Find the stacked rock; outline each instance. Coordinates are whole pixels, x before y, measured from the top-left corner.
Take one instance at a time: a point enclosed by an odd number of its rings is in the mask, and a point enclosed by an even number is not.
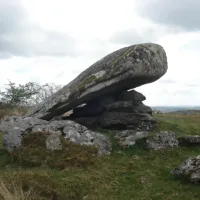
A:
[[[140,93],[134,90],[130,90],[132,91],[127,91],[120,94],[115,94],[103,97],[89,102],[85,105],[81,107],[78,107],[73,110],[73,114],[66,118],[68,118],[88,127],[98,127],[118,129],[128,129],[141,130],[143,131],[151,129],[155,123],[155,121],[152,117],[152,111],[150,107],[144,105],[142,101],[146,100],[146,97]]]

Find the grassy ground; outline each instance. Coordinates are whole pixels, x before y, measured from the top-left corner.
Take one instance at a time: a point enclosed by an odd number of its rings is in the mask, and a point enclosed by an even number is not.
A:
[[[142,140],[136,146],[128,149],[121,149],[117,147],[113,139],[114,147],[111,156],[102,158],[97,161],[96,165],[88,165],[83,167],[69,166],[62,170],[52,169],[45,167],[21,167],[15,164],[11,157],[2,147],[0,151],[0,177],[5,183],[9,183],[13,179],[21,184],[24,191],[34,190],[34,199],[43,200],[50,200],[54,196],[55,200],[115,200],[189,200],[187,199],[195,200],[200,199],[200,186],[190,184],[182,180],[177,179],[170,175],[170,170],[178,165],[189,156],[200,155],[200,149],[194,148],[178,148],[173,150],[157,151],[147,151],[141,148]],[[159,120],[158,126],[156,131],[161,130],[170,130],[175,131],[177,135],[200,134],[200,115],[191,116],[163,114],[154,116]]]

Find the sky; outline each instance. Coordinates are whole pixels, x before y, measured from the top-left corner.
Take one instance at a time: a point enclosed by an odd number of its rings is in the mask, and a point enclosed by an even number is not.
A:
[[[120,48],[131,45],[148,42],[158,43],[163,46],[166,52],[168,60],[168,70],[166,74],[156,82],[136,88],[136,90],[144,94],[147,99],[144,103],[150,106],[173,106],[182,105],[196,106],[200,105],[200,0],[194,0],[89,0],[0,0],[0,88],[3,89],[9,80],[18,84],[24,84],[30,81],[37,82],[41,84],[48,83],[54,83],[58,85],[65,85],[95,62],[110,53]]]

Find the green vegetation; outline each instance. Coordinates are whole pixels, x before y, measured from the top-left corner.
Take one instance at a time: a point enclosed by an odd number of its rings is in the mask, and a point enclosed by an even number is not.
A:
[[[37,132],[26,135],[23,140],[22,147],[20,150],[16,150],[12,155],[14,160],[19,166],[26,167],[47,167],[57,169],[64,169],[69,166],[75,166],[86,167],[89,165],[94,165],[96,164],[98,160],[97,159],[98,149],[94,147],[82,146],[69,142],[63,139],[62,142],[63,150],[55,151],[50,151],[46,149],[46,145],[45,142],[48,135],[47,133],[40,132]]]
[[[8,116],[12,115],[19,116],[26,114],[28,110],[32,108],[34,106],[40,103],[57,91],[62,87],[60,86],[49,83],[41,85],[35,82],[29,82],[23,85],[22,84],[16,85],[16,84],[9,81],[9,82],[4,89],[0,90],[0,119],[4,117],[4,116]]]
[[[12,107],[16,107],[20,106],[22,107],[33,106],[41,102],[50,96],[62,87],[60,86],[48,83],[43,85],[41,85],[35,82],[29,82],[23,85],[23,84],[16,85],[15,83],[9,81],[9,82],[4,89],[0,90],[0,105],[4,105]]]
[[[159,114],[155,115],[155,118],[159,121],[158,126],[158,131],[159,129],[166,130],[171,130],[176,132],[178,136],[187,135],[199,135],[200,133],[200,123],[199,125],[200,119],[200,114],[189,115],[177,114],[173,114],[167,113],[169,114]]]
[[[126,149],[122,149],[117,146],[113,138],[114,147],[110,156],[99,158],[98,161],[94,160],[89,153],[84,157],[85,153],[81,154],[80,147],[74,146],[73,151],[65,152],[66,158],[76,157],[75,162],[67,162],[60,168],[57,164],[64,158],[58,154],[50,155],[53,166],[43,163],[48,163],[48,158],[44,157],[38,157],[39,154],[44,155],[44,138],[40,137],[40,141],[36,141],[33,133],[31,137],[24,141],[25,146],[21,155],[22,162],[16,162],[16,160],[1,147],[0,154],[1,157],[0,162],[0,177],[4,184],[14,181],[19,182],[24,192],[34,190],[34,200],[49,200],[53,197],[57,200],[96,200],[132,200],[186,200],[190,199],[195,200],[199,200],[200,194],[199,185],[193,185],[174,177],[170,174],[170,170],[178,165],[189,156],[195,156],[200,154],[200,148],[179,148],[171,150],[157,151],[147,151],[142,148],[143,141],[138,142],[136,146]],[[159,119],[156,131],[163,130],[168,130],[175,131],[178,135],[200,134],[200,115],[193,116],[162,114],[154,116]],[[83,156],[85,160],[77,165],[77,157],[82,158]],[[32,155],[32,150],[37,148],[37,154]],[[34,159],[38,161],[36,166],[33,162]],[[35,147],[29,143],[31,139]],[[102,130],[105,134],[109,133]],[[85,152],[94,152],[89,150]],[[23,164],[25,160],[27,164]]]

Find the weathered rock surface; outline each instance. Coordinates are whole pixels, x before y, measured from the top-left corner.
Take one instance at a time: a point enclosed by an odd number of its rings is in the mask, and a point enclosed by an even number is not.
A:
[[[20,148],[24,133],[25,134],[28,134],[32,132],[46,132],[51,135],[47,138],[46,145],[47,149],[52,150],[58,150],[61,148],[58,135],[77,144],[84,145],[91,145],[96,146],[99,150],[99,154],[109,154],[111,148],[111,144],[109,138],[99,133],[90,131],[85,127],[72,121],[66,120],[59,120],[47,121],[38,119],[31,117],[8,117],[1,121],[0,127],[0,131],[4,134],[3,138],[3,142],[5,147],[8,151],[12,151],[16,148]]]
[[[42,119],[49,120],[56,116],[58,116],[76,107],[81,104],[105,95],[113,94],[117,92],[119,93],[145,84],[153,82],[157,80],[166,73],[167,69],[167,61],[166,54],[164,50],[160,45],[151,43],[147,43],[145,44],[141,44],[129,46],[116,51],[108,55],[95,63],[83,72],[76,78],[45,101],[43,102],[31,112],[26,115],[29,116],[34,116]]]
[[[21,146],[22,138],[23,130],[18,128],[19,129],[8,129],[2,139],[3,144],[8,151],[11,152],[16,148],[19,148]]]
[[[117,101],[111,104],[109,104],[105,106],[107,111],[112,111],[127,112],[131,112],[133,111],[132,106],[132,101]]]
[[[61,135],[59,133],[53,132],[55,133],[52,133],[47,137],[46,142],[46,148],[49,150],[54,151],[58,150],[62,150],[62,144],[60,138]]]
[[[101,127],[109,129],[126,129],[143,130],[141,131],[149,130],[155,125],[155,121],[152,117],[152,109],[149,107],[144,105],[142,101],[145,99],[145,96],[138,92],[134,90],[130,91],[124,92],[123,93],[115,94],[94,100],[90,102],[86,105],[81,107],[78,107],[73,110],[73,114],[68,117],[63,119],[69,119],[77,122],[85,126],[90,128]]]
[[[137,102],[141,102],[147,99],[146,98],[143,94],[142,94],[134,90],[129,90],[131,91],[126,91],[117,96],[117,100],[120,101],[128,101]]]
[[[148,149],[160,150],[169,148],[173,148],[178,147],[179,143],[177,139],[176,140],[176,136],[175,133],[171,132],[164,131],[164,132],[157,133],[155,136],[151,137],[146,140],[146,145]]]
[[[106,112],[100,117],[99,121],[102,127],[107,128],[112,128],[125,129],[131,127],[132,129],[139,130],[149,130],[151,127],[154,122],[155,124],[155,121],[150,115],[144,114],[131,113],[119,112]]]
[[[22,136],[25,132],[29,130],[29,128],[33,127],[35,125],[44,124],[48,123],[47,121],[43,120],[33,117],[24,117],[26,118],[20,117],[12,116],[10,117],[6,117],[1,120],[0,127],[0,132],[4,133],[3,140],[3,142],[6,147],[8,151],[12,151],[15,148],[17,148],[21,146]]]
[[[35,125],[45,124],[49,122],[46,121],[41,119],[39,119],[35,117],[29,117],[13,116],[3,118],[0,122],[0,132],[5,133],[6,133],[10,130],[16,129],[20,129],[21,131],[25,131],[29,128]]]
[[[152,109],[149,107],[145,105],[141,102],[134,103],[131,101],[117,101],[111,104],[106,105],[105,108],[106,111],[113,111],[120,112],[137,113],[141,113],[139,114],[145,113],[152,114]]]
[[[187,136],[179,137],[178,139],[180,146],[186,146],[190,147],[195,146],[200,147],[200,135],[189,135]]]
[[[133,136],[135,140],[143,138],[148,137],[148,131],[144,131],[128,130],[123,130],[121,131],[117,130],[113,130],[112,133],[113,133],[115,138],[117,139],[121,139],[131,136]]]
[[[195,157],[191,157],[187,159],[176,168],[171,171],[172,174],[176,176],[182,177],[182,178],[186,179],[192,183],[200,183],[200,155],[199,155]]]

